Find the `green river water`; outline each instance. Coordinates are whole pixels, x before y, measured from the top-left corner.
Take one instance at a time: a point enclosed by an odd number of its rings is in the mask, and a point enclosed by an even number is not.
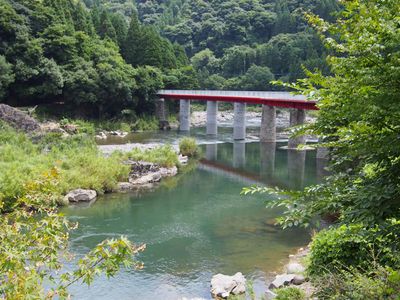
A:
[[[70,289],[75,299],[186,299],[199,298],[210,299],[209,286],[212,275],[219,273],[232,275],[239,271],[252,281],[256,295],[260,298],[275,272],[279,271],[286,262],[290,253],[294,253],[296,249],[307,244],[310,238],[309,232],[300,229],[282,230],[273,225],[275,217],[279,215],[279,209],[267,209],[264,204],[273,196],[240,196],[242,187],[257,184],[297,189],[318,181],[322,175],[313,151],[291,151],[280,149],[286,143],[262,144],[258,142],[238,143],[227,142],[222,134],[221,139],[202,146],[203,158],[192,171],[164,180],[156,190],[149,192],[104,195],[89,207],[76,206],[68,207],[63,211],[71,220],[80,222],[79,229],[73,232],[71,239],[71,251],[78,257],[104,239],[124,235],[136,243],[147,243],[147,248],[138,258],[145,266],[143,270],[123,270],[114,278],[99,277],[90,288],[79,284]],[[165,140],[173,143],[177,141],[177,134],[169,134],[149,136],[148,140]],[[201,131],[197,135],[198,141],[205,142]]]

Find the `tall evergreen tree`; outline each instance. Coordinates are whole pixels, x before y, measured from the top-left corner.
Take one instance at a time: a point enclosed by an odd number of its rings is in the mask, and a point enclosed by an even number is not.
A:
[[[109,38],[113,41],[117,42],[117,35],[115,29],[112,24],[110,19],[109,14],[105,9],[101,13],[100,18],[100,22],[98,30],[98,34],[103,38]]]
[[[116,34],[117,41],[120,48],[122,47],[126,38],[128,30],[127,22],[125,20],[123,16],[118,13],[114,13],[116,14],[112,14],[110,17],[111,22],[115,30]]]
[[[141,26],[138,19],[137,15],[133,15],[130,24],[127,35],[122,47],[122,54],[124,58],[127,62],[133,66],[140,66],[141,58],[139,54],[141,49],[140,41],[141,43]]]

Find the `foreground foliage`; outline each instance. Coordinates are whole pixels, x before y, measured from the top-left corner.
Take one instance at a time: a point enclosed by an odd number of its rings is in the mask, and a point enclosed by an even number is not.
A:
[[[343,299],[360,300],[371,299],[378,300],[399,299],[400,295],[400,272],[387,267],[385,268],[375,264],[371,271],[362,271],[354,269],[342,270],[338,273],[328,273],[323,276],[314,279],[314,283],[318,288],[316,295],[320,299],[330,299],[339,300]]]
[[[2,229],[0,233],[0,272],[2,276],[0,283],[0,297],[7,299],[69,299],[68,287],[75,283],[84,283],[90,285],[97,276],[102,273],[109,277],[114,276],[119,270],[121,265],[127,268],[142,268],[141,264],[134,259],[135,255],[144,250],[145,246],[136,246],[124,237],[103,241],[87,254],[77,261],[75,270],[69,271],[64,270],[63,263],[73,258],[67,249],[68,243],[69,231],[75,229],[78,224],[72,224],[58,213],[54,202],[58,181],[58,172],[54,169],[42,175],[40,179],[28,182],[24,186],[24,190],[17,199],[13,211],[2,215],[0,219],[0,225]]]
[[[336,23],[330,23],[314,15],[309,15],[308,19],[320,34],[325,45],[333,54],[327,58],[333,75],[325,76],[320,72],[308,73],[308,78],[301,80],[296,84],[287,85],[317,101],[320,109],[316,123],[305,126],[300,133],[320,136],[323,140],[320,146],[330,147],[330,175],[321,185],[308,187],[303,191],[281,191],[255,187],[245,190],[244,193],[271,192],[282,196],[276,201],[270,202],[270,206],[283,206],[288,209],[278,221],[285,226],[304,225],[318,225],[318,217],[333,216],[337,223],[316,235],[312,243],[309,270],[319,289],[326,299],[398,299],[399,268],[400,230],[398,226],[400,215],[400,149],[399,145],[400,125],[400,77],[399,20],[400,2],[396,0],[353,0],[342,2],[343,8]],[[337,285],[319,281],[318,276],[331,273],[333,281],[343,284],[343,289]],[[381,277],[378,268],[381,264],[384,271]],[[362,284],[372,284],[363,288]]]
[[[312,275],[319,275],[340,269],[347,268],[369,271],[377,265],[395,268],[400,268],[400,245],[399,241],[400,227],[400,221],[393,220],[389,220],[373,227],[368,227],[358,224],[343,225],[339,227],[321,231],[314,238],[311,244],[311,253],[309,259],[309,263],[308,272]]]

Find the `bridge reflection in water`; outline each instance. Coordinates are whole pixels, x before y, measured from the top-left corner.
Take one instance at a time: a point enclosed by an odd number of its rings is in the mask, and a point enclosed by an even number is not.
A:
[[[255,184],[296,190],[304,188],[306,186],[320,182],[327,174],[326,167],[326,160],[316,159],[316,155],[315,151],[304,151],[281,149],[284,144],[276,143],[248,143],[237,141],[233,143],[215,144],[205,145],[205,156],[200,162],[199,168],[208,172],[221,174],[241,183],[245,186]]]

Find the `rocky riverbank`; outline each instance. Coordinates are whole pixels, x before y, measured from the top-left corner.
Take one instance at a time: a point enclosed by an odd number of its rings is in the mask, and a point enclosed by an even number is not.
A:
[[[315,290],[311,283],[309,281],[305,273],[306,269],[305,264],[305,260],[308,255],[310,250],[309,247],[305,247],[298,250],[296,254],[289,255],[289,262],[285,265],[283,269],[283,273],[276,275],[275,279],[270,283],[269,288],[267,292],[267,299],[274,299],[276,295],[276,290],[283,287],[292,286],[297,288],[303,291],[305,295],[306,299],[314,299],[312,296]]]

